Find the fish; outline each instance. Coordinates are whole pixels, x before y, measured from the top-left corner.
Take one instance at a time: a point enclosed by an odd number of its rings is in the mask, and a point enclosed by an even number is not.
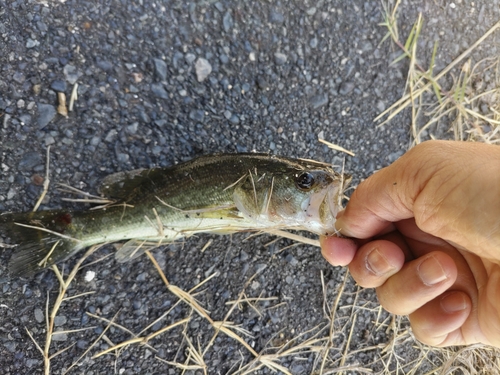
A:
[[[303,230],[322,235],[334,234],[336,215],[341,208],[344,191],[351,179],[349,175],[337,172],[328,164],[305,159],[298,159],[255,153],[220,153],[200,157],[168,167],[119,172],[104,178],[98,192],[111,201],[104,205],[88,210],[51,210],[23,213],[5,213],[0,215],[0,234],[8,237],[16,244],[8,266],[10,275],[14,277],[29,277],[42,270],[67,259],[85,248],[96,245],[128,241],[114,254],[118,262],[129,261],[150,249],[201,233],[227,234],[244,231],[265,231],[270,229]]]

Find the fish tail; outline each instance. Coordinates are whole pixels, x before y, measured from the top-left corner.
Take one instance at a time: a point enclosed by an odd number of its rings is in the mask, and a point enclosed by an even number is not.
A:
[[[9,263],[9,273],[14,277],[28,277],[45,268],[64,260],[82,248],[81,241],[76,238],[73,223],[73,213],[66,211],[40,211],[29,213],[4,214],[0,215],[0,233],[10,238],[13,243],[18,245],[14,247],[14,252]]]

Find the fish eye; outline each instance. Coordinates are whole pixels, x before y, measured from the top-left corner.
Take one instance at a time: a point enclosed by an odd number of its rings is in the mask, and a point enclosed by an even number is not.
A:
[[[296,184],[298,188],[305,191],[310,190],[313,186],[315,182],[314,176],[310,173],[308,172],[304,172],[297,176],[296,177]]]

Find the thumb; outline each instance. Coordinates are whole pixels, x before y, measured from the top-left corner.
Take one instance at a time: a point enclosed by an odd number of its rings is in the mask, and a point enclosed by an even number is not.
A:
[[[410,218],[414,215],[410,205],[405,204],[410,202],[403,201],[399,198],[397,178],[397,170],[389,167],[380,171],[361,183],[353,193],[347,206],[344,211],[339,212],[335,225],[337,230],[344,236],[364,239],[389,232],[393,230],[393,223],[401,220]]]
[[[413,163],[413,168],[419,168],[412,159],[419,159],[413,155],[416,152],[411,150],[391,165],[377,172],[361,183],[351,196],[346,209],[337,215],[336,228],[344,236],[359,238],[369,238],[390,230],[393,222],[413,217],[412,203],[416,193],[410,188],[414,186],[412,177],[404,173],[408,170],[405,164]]]
[[[443,223],[432,219],[459,218],[465,220],[464,207],[477,207],[466,200],[472,197],[485,195],[478,190],[481,185],[476,178],[491,179],[491,173],[487,174],[484,170],[485,161],[492,160],[498,166],[500,148],[496,146],[465,142],[439,141],[428,141],[416,146],[391,165],[381,170],[362,182],[352,195],[345,211],[340,214],[335,226],[343,235],[359,238],[368,238],[392,229],[394,222],[413,217],[420,228],[429,233],[446,239],[447,235],[453,236],[449,233],[443,236]],[[492,211],[489,206],[481,209]],[[433,229],[425,228],[432,223]],[[461,197],[455,192],[462,192]],[[477,172],[482,169],[481,175]]]

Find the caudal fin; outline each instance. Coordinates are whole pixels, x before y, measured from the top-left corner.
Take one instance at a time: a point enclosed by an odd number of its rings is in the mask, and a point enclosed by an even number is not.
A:
[[[15,245],[14,252],[9,263],[9,271],[12,277],[29,277],[39,271],[65,259],[81,249],[80,241],[72,236],[72,213],[65,211],[42,211],[32,213],[10,214],[0,215],[0,232],[10,238]]]

